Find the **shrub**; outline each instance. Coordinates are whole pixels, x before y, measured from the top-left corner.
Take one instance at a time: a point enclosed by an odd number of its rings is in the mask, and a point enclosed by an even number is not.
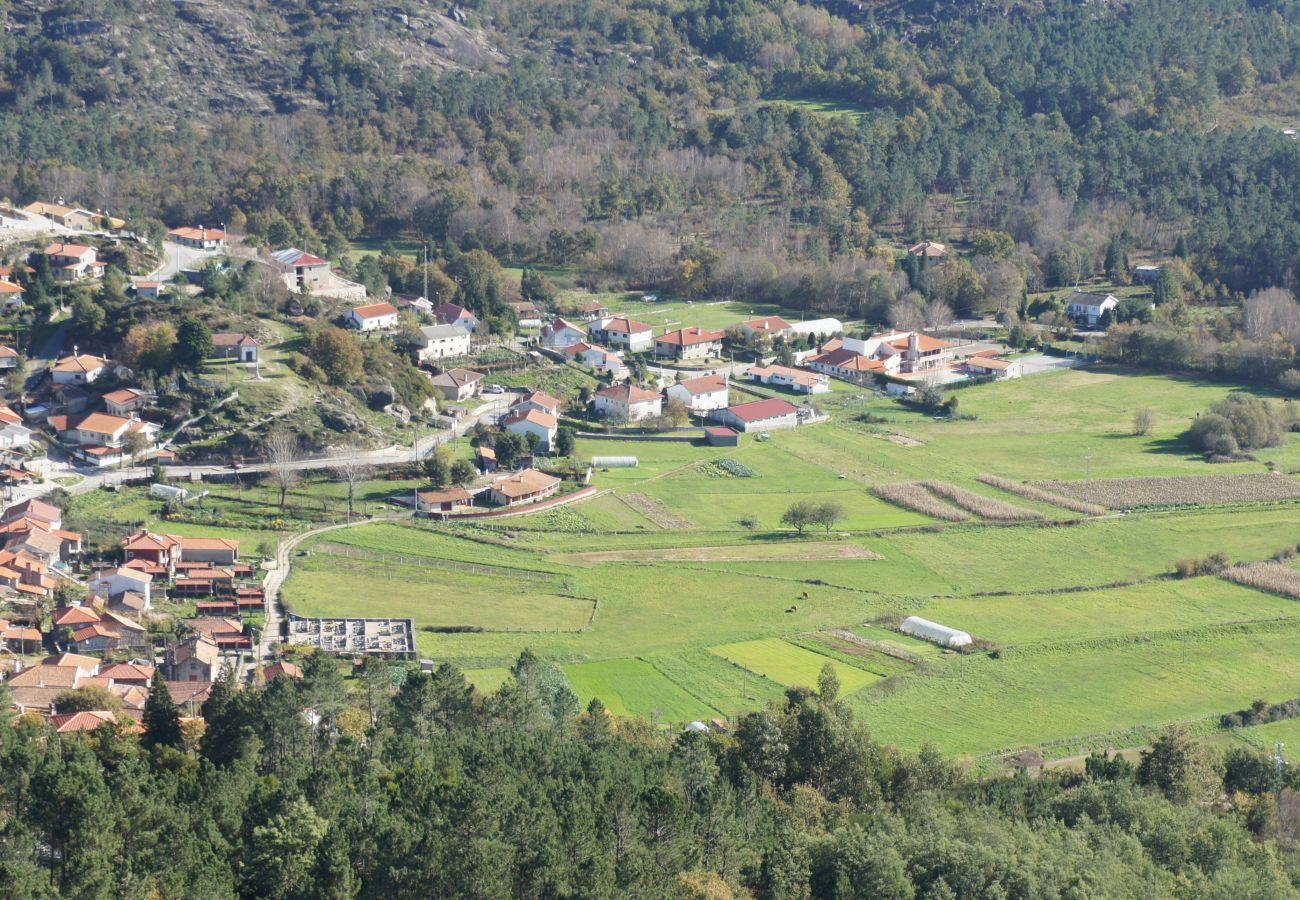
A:
[[[1234,392],[1210,407],[1208,412],[1198,417],[1186,433],[1186,437],[1194,447],[1207,455],[1233,456],[1239,452],[1281,445],[1289,425],[1284,415],[1272,404],[1245,392]]]

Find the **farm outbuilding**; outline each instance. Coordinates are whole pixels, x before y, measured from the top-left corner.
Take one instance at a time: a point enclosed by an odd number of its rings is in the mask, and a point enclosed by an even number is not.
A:
[[[591,460],[592,466],[596,468],[615,468],[638,467],[639,461],[637,457],[633,456],[593,456]]]
[[[916,616],[911,616],[904,620],[900,629],[905,634],[932,642],[941,646],[953,648],[965,646],[972,643],[972,638],[968,633]]]

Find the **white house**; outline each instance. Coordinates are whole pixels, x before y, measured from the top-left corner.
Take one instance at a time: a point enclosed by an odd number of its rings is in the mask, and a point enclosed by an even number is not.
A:
[[[77,354],[57,360],[51,371],[52,380],[55,385],[81,385],[93,383],[108,371],[108,361],[97,356],[82,354]]]
[[[1067,298],[1066,311],[1071,318],[1091,326],[1096,325],[1105,313],[1116,308],[1118,304],[1118,300],[1114,295],[1085,292],[1075,292]]]
[[[812,394],[826,393],[830,390],[828,374],[778,365],[751,367],[747,372],[750,378],[762,384],[789,388],[797,393]]]
[[[476,333],[481,325],[479,318],[467,308],[451,303],[444,303],[434,308],[434,315],[441,324],[457,326],[463,328],[471,333]]]
[[[399,321],[399,310],[389,302],[382,302],[352,308],[345,318],[348,325],[364,333],[396,327]]]
[[[140,299],[157,299],[162,296],[163,289],[163,285],[161,281],[147,280],[141,280],[134,282],[133,287],[135,296]]]
[[[798,408],[784,399],[772,398],[738,405],[714,411],[710,414],[710,418],[740,432],[768,431],[795,428],[798,424]]]
[[[668,399],[680,401],[692,411],[701,413],[727,407],[729,400],[729,386],[727,381],[722,375],[709,375],[685,380],[669,386],[666,391]]]
[[[751,340],[755,335],[764,334],[774,339],[780,336],[788,335],[791,331],[792,325],[779,316],[769,316],[741,322],[740,328],[746,339]]]
[[[558,428],[557,419],[552,415],[532,408],[525,409],[517,408],[510,411],[500,422],[505,431],[525,436],[532,433],[538,437],[537,448],[545,452],[549,452],[554,443]]]
[[[168,237],[173,242],[193,249],[209,251],[219,250],[226,245],[227,235],[223,230],[200,227],[190,227],[186,226],[169,230]]]
[[[32,431],[24,425],[21,416],[6,405],[0,405],[0,449],[12,449],[28,445],[31,441]]]
[[[662,411],[662,396],[657,393],[626,384],[618,384],[603,389],[595,393],[595,410],[598,415],[622,421],[636,422],[652,416],[660,415]]]
[[[633,353],[637,353],[650,350],[654,343],[653,326],[630,319],[624,316],[617,316],[600,320],[591,326],[591,334],[596,340]]]
[[[1023,366],[1019,361],[992,357],[975,356],[966,360],[965,364],[968,370],[974,375],[993,375],[1000,380],[1020,378],[1023,374]]]
[[[533,390],[524,394],[511,405],[511,411],[522,409],[534,409],[555,417],[559,415],[561,404],[560,400],[542,391]]]
[[[260,342],[254,337],[245,333],[233,332],[221,332],[212,334],[214,358],[231,359],[243,363],[256,363],[259,358]]]
[[[5,280],[0,280],[0,303],[6,311],[23,307],[24,302],[24,291],[22,286],[16,282]]]
[[[556,318],[542,327],[539,337],[542,347],[559,348],[568,347],[583,342],[586,337],[585,331],[580,327],[562,318]]]
[[[271,254],[272,259],[284,275],[287,285],[296,290],[309,289],[329,280],[329,265],[328,261],[296,248],[287,248]]]
[[[56,281],[73,281],[87,277],[99,278],[103,275],[106,264],[97,260],[97,252],[94,247],[61,242],[49,245],[44,251]]]
[[[415,355],[418,363],[424,363],[432,360],[469,355],[471,347],[470,333],[460,326],[448,325],[420,327],[420,337],[415,345]]]
[[[0,346],[0,371],[12,369],[17,367],[19,360],[19,355],[17,351],[10,347],[6,346]]]
[[[101,572],[88,583],[89,594],[105,597],[112,600],[128,592],[138,593],[143,597],[145,610],[151,607],[151,587],[152,577],[147,573],[132,568],[120,567],[114,570]]]
[[[570,358],[599,372],[608,374],[615,379],[621,378],[625,368],[621,355],[586,342],[580,342],[575,344],[561,348],[560,352]]]
[[[143,392],[132,388],[123,388],[104,395],[103,398],[107,412],[112,416],[119,417],[128,417],[145,406],[147,398]]]
[[[151,443],[159,430],[160,426],[137,419],[97,412],[74,416],[51,416],[48,421],[60,434],[60,439],[69,444],[88,447],[121,448],[127,433],[142,432]]]

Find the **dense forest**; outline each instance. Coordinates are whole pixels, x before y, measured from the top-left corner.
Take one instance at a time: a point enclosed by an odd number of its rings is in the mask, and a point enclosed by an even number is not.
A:
[[[581,714],[562,677],[526,652],[496,694],[479,696],[454,667],[396,673],[372,659],[346,680],[334,659],[309,656],[302,681],[279,676],[264,688],[239,690],[225,677],[204,706],[205,731],[181,720],[160,680],[151,692],[141,735],[109,724],[79,735],[55,735],[39,717],[0,727],[0,879],[5,897],[399,898],[403,897],[974,898],[1185,897],[1279,898],[1296,895],[1300,809],[1266,757],[1240,747],[1219,756],[1175,731],[1158,739],[1137,764],[1095,752],[1082,771],[973,780],[965,768],[927,750],[908,756],[875,743],[837,698],[838,686],[828,665],[816,689],[792,688],[783,702],[740,718],[731,734],[663,733],[642,720],[612,720],[596,700]]]
[[[480,50],[457,53],[444,34],[439,64],[420,64],[416,35],[446,20],[442,4],[247,0],[233,4],[159,4],[145,0],[29,2],[7,8],[10,30],[0,37],[0,138],[23,151],[0,164],[0,190],[22,200],[55,194],[165,221],[219,221],[273,244],[295,243],[341,256],[355,234],[413,235],[514,260],[568,264],[627,285],[668,285],[684,293],[763,297],[885,321],[901,286],[880,237],[963,240],[986,228],[1014,238],[1010,253],[979,256],[936,287],[955,308],[1013,304],[1024,291],[1068,285],[1115,267],[1117,246],[1167,255],[1178,245],[1209,298],[1290,284],[1300,252],[1300,142],[1238,113],[1243,100],[1267,90],[1293,94],[1300,61],[1300,3],[1150,0],[1112,5],[1047,2],[1047,9],[948,2],[867,7],[843,20],[821,6],[776,0],[467,0],[458,30]],[[85,15],[101,30],[69,39],[67,26]],[[843,103],[842,115],[811,111],[800,100]],[[186,35],[186,51],[168,53],[172,33]]]

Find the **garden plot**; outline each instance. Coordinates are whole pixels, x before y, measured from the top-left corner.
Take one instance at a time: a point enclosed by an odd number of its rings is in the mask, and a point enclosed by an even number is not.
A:
[[[1113,509],[1128,509],[1146,507],[1225,504],[1278,501],[1300,499],[1300,482],[1279,474],[1257,473],[1247,474],[1166,477],[1150,477],[1036,482],[1034,486]]]
[[[1272,562],[1261,562],[1229,568],[1222,573],[1222,577],[1245,586],[1295,599],[1300,599],[1300,571]]]

